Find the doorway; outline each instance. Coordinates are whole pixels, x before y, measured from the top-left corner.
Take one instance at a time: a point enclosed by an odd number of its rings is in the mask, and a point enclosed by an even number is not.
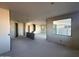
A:
[[[25,37],[25,23],[23,23],[23,34]]]
[[[18,23],[15,23],[15,37],[18,37]]]

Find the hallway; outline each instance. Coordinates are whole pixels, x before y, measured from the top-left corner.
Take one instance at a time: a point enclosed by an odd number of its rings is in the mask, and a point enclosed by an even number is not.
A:
[[[4,56],[7,57],[5,56],[14,57],[70,57],[79,56],[79,51],[69,49],[65,47],[52,43],[47,41],[48,40],[43,40],[43,38],[40,39],[39,37],[39,39],[31,40],[27,38],[15,38],[17,39],[12,39],[12,50],[11,51],[6,53],[0,56]],[[41,41],[41,39],[42,39],[42,40]]]
[[[74,2],[52,2],[54,3],[48,2],[0,2],[0,33],[0,56],[7,57],[5,56],[14,57],[72,57],[79,56],[79,1],[78,3]],[[33,39],[35,40],[30,40]],[[18,38],[15,38],[16,37]],[[58,44],[55,44],[56,43]],[[62,45],[64,46],[61,46]],[[65,46],[67,47],[64,47]]]

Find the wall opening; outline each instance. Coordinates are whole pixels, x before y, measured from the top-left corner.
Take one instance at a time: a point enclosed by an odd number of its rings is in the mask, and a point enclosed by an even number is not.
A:
[[[53,21],[53,33],[59,35],[71,36],[71,18],[66,18],[68,19],[64,19]]]
[[[18,37],[18,23],[15,23],[15,34],[16,32],[15,37]]]

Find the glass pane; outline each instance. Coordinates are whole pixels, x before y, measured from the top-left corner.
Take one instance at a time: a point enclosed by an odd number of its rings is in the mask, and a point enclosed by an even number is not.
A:
[[[53,21],[53,30],[54,32],[53,33],[61,35],[64,35],[71,36],[71,18],[67,19],[66,19],[55,21]]]

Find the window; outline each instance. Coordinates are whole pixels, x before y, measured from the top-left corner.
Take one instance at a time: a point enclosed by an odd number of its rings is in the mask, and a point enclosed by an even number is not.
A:
[[[61,35],[64,35],[71,36],[71,18],[67,18],[69,19],[65,19],[54,21],[53,22],[53,33]]]

